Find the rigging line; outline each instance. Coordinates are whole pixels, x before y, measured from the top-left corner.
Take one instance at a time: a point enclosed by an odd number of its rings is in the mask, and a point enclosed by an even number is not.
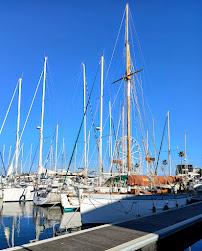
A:
[[[16,92],[19,82],[18,81],[16,86],[11,100],[7,111],[3,122],[2,126],[0,130],[0,136],[2,131],[6,120],[11,106]]]
[[[151,85],[151,81],[150,81],[148,72],[144,58],[141,48],[140,43],[138,38],[136,29],[135,28],[134,22],[132,16],[131,12],[130,14],[130,9],[129,11],[130,17],[132,21],[133,27],[135,32],[136,38],[138,43],[137,44],[139,48],[139,50],[141,54],[140,54],[142,58],[144,66],[145,66],[147,75],[149,81],[150,87]],[[152,116],[153,118],[153,115],[149,106],[149,103],[148,105],[146,98],[145,100],[147,104],[149,109]],[[143,93],[142,87],[141,84],[140,86]],[[160,132],[159,128],[158,127],[157,125],[157,127],[159,131]],[[133,39],[132,42],[133,44]],[[160,134],[161,136],[161,133]]]
[[[31,151],[31,147],[28,153],[27,157],[24,163],[22,170],[25,170],[25,167],[28,157],[30,157]]]
[[[92,112],[92,108],[91,104],[88,90],[87,81],[85,81],[86,85],[87,95],[88,95],[89,105],[91,114],[93,129],[94,127],[94,131],[96,142],[97,148],[99,151],[99,147],[97,138],[96,129],[94,121],[93,113]],[[97,108],[96,111],[97,113]]]
[[[91,162],[96,149],[96,146],[95,146],[92,154],[89,162],[88,161],[88,166],[89,166]]]
[[[21,141],[21,139],[23,135],[24,130],[26,126],[30,113],[35,99],[38,89],[40,83],[43,73],[44,70],[42,70],[42,72],[40,76],[40,78],[37,85],[33,98],[31,103],[30,108],[28,112],[28,114],[26,120],[24,124],[24,126],[21,133],[19,141]]]
[[[162,136],[159,128],[158,125],[157,125],[151,110],[146,98],[145,97],[143,89],[141,84],[140,83],[139,79],[137,77],[136,75],[138,85],[139,85],[142,95],[142,100],[144,101],[145,100],[146,104],[149,109],[149,111],[152,117],[152,120],[153,118],[156,125],[160,135]],[[144,111],[144,115],[146,119],[148,126],[149,124],[148,119]],[[144,102],[143,101],[143,107],[144,109],[142,110],[146,110],[145,107]],[[151,132],[151,129],[150,130]]]
[[[64,185],[66,180],[67,174],[71,164],[73,157],[76,147],[80,134],[81,130],[84,120],[84,118],[86,114],[87,110],[90,100],[88,98],[88,100],[84,114],[82,120],[79,130],[74,146],[73,150],[68,166],[65,177],[63,184]],[[96,74],[94,79],[93,86],[92,86],[89,98],[91,97],[92,93],[94,87],[98,72],[100,66],[100,62],[99,62]]]
[[[48,60],[47,59],[48,73],[51,85],[53,92],[54,99],[56,100],[55,94],[56,92],[56,90],[54,82],[52,75],[52,73],[50,69],[50,65]]]
[[[29,172],[30,173],[35,159],[39,145],[40,141],[40,140],[39,138],[38,144],[36,148],[32,162],[30,167]]]
[[[131,38],[132,43],[133,55],[134,55],[133,58],[134,56],[135,66],[137,70],[137,62],[136,57],[135,48],[133,40],[132,31],[131,24],[129,21],[129,26]]]
[[[143,63],[145,67],[148,79],[151,89],[152,89],[151,80],[150,82],[148,71],[146,65],[146,64],[142,51],[138,37],[137,32],[135,28],[134,22],[132,16],[131,11],[130,13],[130,8],[129,10],[129,14],[132,21],[133,26],[135,33],[136,38],[138,47],[139,47],[141,58],[142,56]]]
[[[146,138],[145,137],[145,131],[141,115],[138,101],[137,100],[137,95],[134,94],[136,94],[135,89],[132,93],[132,98],[134,110],[136,107],[137,112],[137,115],[139,123],[136,124],[138,125],[141,135],[142,139]],[[144,152],[146,151],[146,147],[143,143]],[[132,91],[134,87],[133,86],[132,84]],[[134,105],[134,101],[135,99],[135,103]],[[136,103],[136,106],[135,105]]]
[[[53,137],[51,141],[51,144],[49,148],[49,152],[48,153],[45,161],[44,168],[46,167],[49,157],[49,156],[51,152],[51,148],[53,144],[53,141],[55,137],[56,131],[56,127],[55,130]]]
[[[109,143],[108,141],[106,149],[103,160],[102,167],[103,168],[106,156],[108,148],[109,148]]]
[[[162,145],[163,141],[163,140],[165,129],[167,122],[167,116],[165,122],[165,123],[163,131],[161,143],[159,152],[158,157],[158,158],[155,170],[155,174],[157,175],[157,169],[159,161],[161,150]]]
[[[117,141],[119,129],[120,128],[120,124],[122,116],[121,115],[123,114],[120,114],[120,118],[119,119],[117,131],[115,141],[113,152],[112,160],[114,160],[115,154],[115,149],[117,146],[118,141],[117,143]],[[112,162],[110,168],[110,174],[112,171]]]
[[[122,81],[118,90],[117,94],[111,107],[111,111],[112,109],[113,108],[118,95],[120,91],[121,87],[123,83],[123,81]],[[109,112],[108,115],[106,119],[104,124],[103,129],[103,131],[109,118]]]
[[[121,29],[125,15],[126,11],[126,10],[125,8],[123,15],[120,27],[118,33],[115,44],[112,54],[109,65],[106,75],[104,83],[104,87],[109,73],[110,68],[114,55],[117,44],[119,37]]]
[[[24,130],[26,126],[31,110],[36,96],[40,82],[44,71],[43,69],[42,72],[40,76],[40,78],[37,85],[32,101],[27,115],[23,128],[21,132],[21,134],[19,138],[19,142],[20,142],[24,132]],[[15,157],[16,153],[16,148],[14,154],[14,155],[11,162],[12,163]]]
[[[76,86],[76,88],[74,88],[75,92],[74,90],[74,94],[72,98],[72,104],[73,104],[76,94],[80,80],[82,73],[82,68],[80,68],[80,71],[77,77]]]

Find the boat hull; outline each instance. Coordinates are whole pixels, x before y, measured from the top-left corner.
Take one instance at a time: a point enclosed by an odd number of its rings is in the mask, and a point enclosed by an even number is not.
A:
[[[161,212],[164,210],[184,206],[190,202],[191,197],[187,195],[158,195],[154,196],[148,195],[143,195],[135,196],[127,195],[99,194],[86,194],[86,193],[82,196],[81,201],[80,210],[82,218],[82,223],[109,223],[128,220],[133,218],[140,217],[152,214]]]
[[[11,187],[5,188],[3,190],[3,202],[12,202],[29,201],[33,201],[33,187],[32,185],[24,188],[23,187],[15,188]]]
[[[49,192],[47,195],[44,191],[44,193],[40,193],[40,197],[38,193],[39,192],[35,192],[34,194],[33,201],[35,205],[44,206],[48,206],[55,205],[60,203],[60,196],[59,194],[54,192]]]

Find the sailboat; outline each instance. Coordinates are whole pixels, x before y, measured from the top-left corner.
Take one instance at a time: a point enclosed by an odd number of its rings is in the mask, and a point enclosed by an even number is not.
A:
[[[19,92],[18,97],[18,107],[17,124],[16,145],[16,150],[8,170],[7,173],[7,178],[4,182],[3,187],[3,202],[11,202],[28,201],[32,201],[33,199],[33,192],[32,194],[33,189],[33,185],[31,177],[30,176],[31,182],[22,184],[16,179],[19,179],[17,171],[18,167],[18,161],[20,150],[19,128],[20,126],[20,117],[21,97],[21,86],[22,78],[19,78],[18,83]],[[13,168],[14,170],[13,164],[15,158],[15,172],[13,175]]]
[[[101,100],[100,119],[99,164],[99,186],[92,191],[80,189],[79,197],[80,203],[80,210],[83,223],[109,223],[126,220],[133,218],[139,217],[186,205],[191,199],[190,195],[184,192],[178,192],[179,184],[178,184],[181,180],[176,177],[170,175],[168,176],[158,176],[154,174],[149,176],[140,175],[132,172],[131,153],[131,143],[133,139],[131,136],[131,117],[130,104],[131,100],[130,96],[131,92],[131,77],[139,72],[138,71],[131,73],[129,41],[128,40],[129,36],[128,27],[128,4],[126,4],[126,39],[125,43],[126,49],[126,75],[121,79],[125,79],[127,90],[127,135],[124,137],[127,148],[126,155],[126,161],[125,166],[128,172],[124,175],[118,175],[110,178],[102,185],[102,159],[101,161],[102,153],[101,149],[102,139],[102,119],[103,75],[103,65],[101,67]],[[151,164],[154,159],[147,154],[145,159]],[[124,164],[118,158],[113,161],[120,165]],[[170,189],[163,189],[167,187]],[[103,63],[103,57],[101,61]]]

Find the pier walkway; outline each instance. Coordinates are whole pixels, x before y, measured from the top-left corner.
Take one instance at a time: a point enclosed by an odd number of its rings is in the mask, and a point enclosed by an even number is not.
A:
[[[195,236],[197,235],[201,235],[202,223],[202,202],[198,202],[179,208],[165,211],[161,213],[151,215],[119,223],[112,224],[108,224],[60,236],[17,247],[6,249],[9,250],[37,251],[46,250],[50,251],[53,250],[57,251],[70,250],[85,250],[83,251],[94,250],[98,251],[105,250],[113,251],[118,250],[177,250],[175,249],[176,242],[182,241],[186,242],[186,240],[190,239],[191,233]],[[177,249],[180,250],[184,249]]]

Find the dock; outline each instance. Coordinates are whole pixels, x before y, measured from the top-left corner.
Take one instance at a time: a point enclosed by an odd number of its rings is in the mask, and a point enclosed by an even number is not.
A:
[[[54,250],[58,251],[69,250],[82,250],[86,251],[90,250],[94,250],[98,251],[107,250],[113,251],[120,250],[126,251],[131,250],[141,250],[145,251],[150,250],[183,250],[202,238],[202,202],[198,202],[177,209],[167,210],[157,214],[155,213],[151,215],[122,222],[111,224],[107,224],[92,228],[47,239],[33,243],[7,249],[10,251],[15,250],[32,251],[47,250],[49,251]]]

